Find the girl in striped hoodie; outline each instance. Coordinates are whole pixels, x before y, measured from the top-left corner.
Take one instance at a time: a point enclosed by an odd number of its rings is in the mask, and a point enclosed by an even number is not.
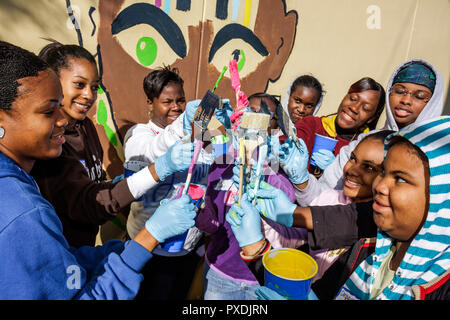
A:
[[[375,230],[373,239],[361,239],[366,245],[353,245],[345,258],[335,263],[346,263],[345,271],[330,277],[334,265],[323,275],[321,287],[327,289],[326,296],[349,300],[367,300],[371,299],[394,300],[423,299],[450,299],[450,198],[450,117],[446,116],[412,124],[389,136],[385,143],[386,154],[382,172],[373,183],[374,202],[370,214],[359,214],[355,222],[356,233],[364,237],[361,225],[374,224]],[[332,215],[322,219],[313,212],[312,208],[295,207],[290,207],[295,227],[307,227],[313,236],[308,238],[341,238],[345,243],[352,237],[336,224],[333,228],[324,228],[327,220],[334,221]],[[266,287],[259,287],[255,293],[262,299],[278,299],[283,297]],[[240,214],[241,222],[260,212],[257,207],[247,206],[245,211],[235,208]],[[258,227],[234,227],[233,231],[238,239],[245,234],[254,234]],[[267,215],[276,221],[278,216],[287,214],[287,212],[273,212]],[[323,292],[316,291],[319,286],[312,286],[319,299],[324,297]],[[276,211],[280,211],[282,206],[274,199]],[[319,230],[329,230],[326,235],[318,234]],[[247,257],[246,248],[242,246],[243,254]],[[324,285],[323,280],[335,283]],[[271,191],[277,194],[280,199],[280,192]],[[260,190],[260,195],[264,194],[265,190]]]
[[[396,135],[388,137],[386,146],[387,150],[383,173],[374,181],[373,188],[374,193],[373,218],[378,228],[375,252],[359,265],[344,285],[343,290],[360,299],[421,299],[432,293],[436,299],[449,299],[448,282],[450,278],[450,123],[450,117],[443,117],[425,122],[420,125],[407,127]]]

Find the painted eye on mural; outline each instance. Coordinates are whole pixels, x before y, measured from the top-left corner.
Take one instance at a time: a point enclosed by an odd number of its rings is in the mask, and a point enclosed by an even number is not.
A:
[[[185,39],[177,24],[162,10],[152,5],[145,3],[136,3],[126,8],[120,12],[114,20],[111,26],[112,33],[118,40],[125,51],[139,63],[146,67],[156,67],[164,64],[171,65],[176,59],[185,57],[187,49]]]
[[[215,36],[210,49],[208,61],[214,65],[219,71],[222,70],[223,66],[227,66],[230,59],[239,56],[238,63],[238,70],[242,78],[257,68],[258,64],[268,55],[268,50],[255,34],[249,29],[239,24],[228,24],[220,30]]]
[[[144,36],[144,37],[140,38],[137,43],[136,46],[136,55],[140,63],[145,66],[149,66],[153,64],[155,61],[157,57],[158,51],[158,46],[156,42],[153,38]]]

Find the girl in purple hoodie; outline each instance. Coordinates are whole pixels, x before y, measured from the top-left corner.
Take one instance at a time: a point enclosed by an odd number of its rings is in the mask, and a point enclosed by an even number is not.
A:
[[[201,230],[209,234],[210,238],[205,255],[204,280],[204,300],[242,300],[257,299],[254,291],[259,285],[257,280],[240,256],[241,249],[225,217],[234,201],[234,197],[237,193],[237,188],[233,181],[233,170],[237,156],[237,151],[230,142],[227,154],[217,156],[210,169],[204,207],[196,219],[196,226]],[[304,229],[298,228],[287,228],[282,225],[262,217],[265,235],[270,239],[272,234],[274,239],[280,237],[291,239],[299,245],[305,240]],[[264,180],[284,191],[292,201],[295,201],[295,194],[292,184],[282,170],[275,170],[271,167],[266,166],[264,172]],[[265,102],[271,110],[275,108],[274,102],[267,98]]]

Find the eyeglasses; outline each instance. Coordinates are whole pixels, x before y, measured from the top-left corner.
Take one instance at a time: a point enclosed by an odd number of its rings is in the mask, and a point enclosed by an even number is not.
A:
[[[399,85],[395,86],[395,85],[390,89],[390,94],[405,96],[409,93],[413,99],[418,102],[425,103],[427,103],[431,98],[431,96],[426,92],[422,90],[410,91],[409,91],[404,87]]]

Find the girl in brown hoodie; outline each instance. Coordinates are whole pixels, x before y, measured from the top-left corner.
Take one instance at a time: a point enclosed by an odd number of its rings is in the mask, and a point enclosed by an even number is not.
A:
[[[172,152],[176,153],[182,160],[176,164],[167,157],[162,156],[157,160],[132,176],[117,182],[107,180],[106,174],[102,167],[103,151],[93,122],[87,117],[87,113],[94,104],[97,98],[97,90],[99,86],[99,76],[95,59],[85,48],[75,45],[64,45],[54,42],[41,49],[39,57],[48,63],[60,78],[64,96],[61,111],[68,121],[65,136],[66,140],[61,156],[56,159],[37,162],[32,172],[43,196],[54,206],[63,225],[63,233],[70,245],[76,247],[87,245],[93,246],[100,225],[116,217],[118,213],[171,173],[188,168],[192,154],[188,151],[193,150],[191,143],[181,143],[169,146],[166,151],[172,149],[167,155]],[[157,161],[164,162],[164,165],[155,165]]]

